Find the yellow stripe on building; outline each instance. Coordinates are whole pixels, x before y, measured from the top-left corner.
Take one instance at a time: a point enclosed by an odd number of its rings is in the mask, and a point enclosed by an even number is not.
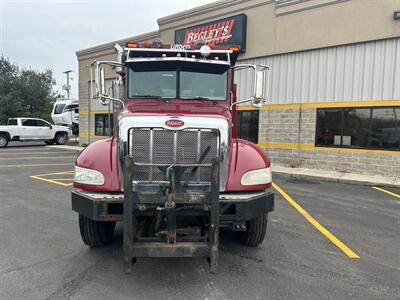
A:
[[[347,148],[325,147],[318,147],[312,144],[287,143],[269,142],[260,142],[259,141],[258,146],[268,148],[289,149],[293,149],[316,150],[326,151],[349,152],[370,153],[375,154],[380,153],[384,154],[399,155],[400,151],[377,150],[361,149]]]
[[[91,138],[96,138],[100,139],[109,138],[112,136],[101,136],[93,134],[84,133],[80,133],[79,136],[79,137],[86,138],[90,137]]]
[[[369,107],[392,106],[400,106],[400,100],[370,100],[366,101],[356,101],[336,102],[314,103],[304,103],[282,104],[267,104],[261,107],[260,110],[276,110],[289,109],[312,108],[330,108],[353,107]],[[237,107],[238,111],[255,110],[259,109],[252,106],[246,106],[242,105]]]

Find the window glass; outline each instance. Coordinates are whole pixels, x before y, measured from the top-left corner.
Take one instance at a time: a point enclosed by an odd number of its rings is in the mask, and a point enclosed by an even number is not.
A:
[[[358,148],[364,148],[368,147],[369,143],[369,125],[371,114],[371,108],[352,108],[350,109],[344,109],[343,120],[343,129],[342,146],[347,147],[351,146]]]
[[[64,108],[64,112],[72,111],[76,109],[77,107],[78,109],[78,104],[73,104],[69,105],[66,105],[65,110]]]
[[[226,67],[220,67],[206,68],[198,66],[196,67],[182,67],[180,74],[180,98],[185,99],[202,99],[204,98],[212,100],[226,100],[227,82],[227,71]]]
[[[27,126],[32,127],[36,126],[37,123],[35,119],[23,119],[22,122],[22,126]]]
[[[238,114],[238,136],[243,139],[248,140],[254,143],[258,143],[259,120],[259,113],[258,109],[253,111],[239,111]]]
[[[105,114],[96,114],[95,117],[95,135],[100,136],[111,136],[113,131],[113,115]],[[109,118],[110,115],[110,120]]]
[[[36,120],[36,126],[41,127],[49,127],[49,124],[46,122],[42,120]]]
[[[400,108],[391,107],[393,108],[373,108],[372,111],[371,138],[371,147],[374,148],[397,149],[400,149]]]
[[[317,114],[317,124],[316,145],[336,145],[341,146],[341,127],[342,113],[342,109],[318,109]]]
[[[12,126],[19,125],[17,123],[17,119],[9,119],[8,121],[8,125]]]
[[[54,114],[60,114],[62,113],[65,106],[65,104],[57,104],[54,109]]]
[[[176,87],[177,75],[176,66],[162,66],[158,64],[155,66],[150,66],[142,64],[132,65],[129,71],[129,98],[163,98],[169,99],[176,98]]]
[[[400,150],[400,107],[371,107],[367,108],[349,108],[327,109],[317,109],[317,121],[316,146],[323,146],[332,145],[330,146],[357,148],[374,149]]]

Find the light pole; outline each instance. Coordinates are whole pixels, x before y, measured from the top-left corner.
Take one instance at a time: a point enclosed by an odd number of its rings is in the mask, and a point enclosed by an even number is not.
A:
[[[70,91],[71,89],[70,80],[72,80],[72,78],[69,74],[73,72],[72,70],[68,70],[64,72],[63,72],[67,77],[67,81],[66,85],[63,86],[63,88],[67,93],[67,99],[70,99]]]

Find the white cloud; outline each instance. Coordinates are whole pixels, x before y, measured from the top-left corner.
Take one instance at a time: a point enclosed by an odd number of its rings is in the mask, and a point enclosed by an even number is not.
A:
[[[158,29],[156,19],[165,16],[214,1],[215,0],[184,0],[180,1],[160,0],[156,1],[98,0],[86,1],[69,0],[0,0],[0,52],[18,65],[35,69],[42,70],[49,68],[53,69],[57,82],[56,90],[61,90],[61,86],[65,83],[65,76],[62,72],[69,69],[77,71],[77,64],[75,51],[106,42],[140,34]],[[77,74],[73,72],[72,96],[77,98]]]

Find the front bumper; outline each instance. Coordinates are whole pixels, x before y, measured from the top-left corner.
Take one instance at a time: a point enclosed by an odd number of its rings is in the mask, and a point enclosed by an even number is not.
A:
[[[238,224],[270,212],[274,209],[274,194],[268,191],[257,191],[251,192],[221,193],[219,197],[220,224],[229,224],[233,223]],[[98,221],[122,221],[123,213],[123,207],[124,193],[109,193],[86,191],[77,189],[72,191],[72,209],[90,219]]]

